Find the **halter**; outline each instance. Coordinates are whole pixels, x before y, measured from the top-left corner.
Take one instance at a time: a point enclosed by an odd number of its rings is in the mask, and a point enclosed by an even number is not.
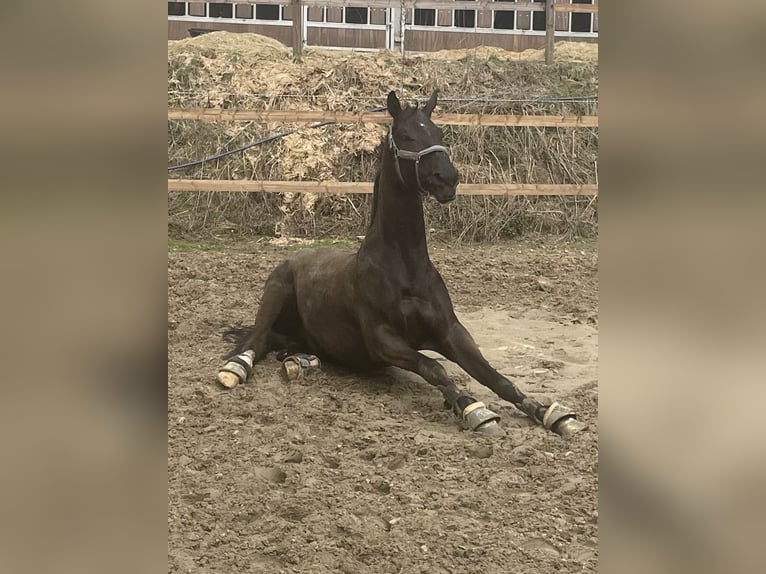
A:
[[[393,152],[395,157],[395,166],[397,174],[401,182],[406,185],[400,169],[399,159],[411,160],[415,162],[415,172],[419,192],[424,196],[429,195],[427,191],[422,187],[419,176],[419,164],[422,157],[431,153],[438,152],[442,152],[446,153],[449,159],[449,150],[445,147],[441,145],[433,145],[421,151],[417,152],[399,149],[396,144],[393,137],[393,127],[389,129],[388,137],[389,146]]]

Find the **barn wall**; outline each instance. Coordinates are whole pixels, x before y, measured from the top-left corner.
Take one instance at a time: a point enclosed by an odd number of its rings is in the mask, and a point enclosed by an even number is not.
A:
[[[386,46],[386,32],[382,30],[333,29],[327,28],[313,28],[309,26],[307,30],[307,44],[310,46],[323,46],[357,48],[371,48],[384,49]]]
[[[527,36],[503,34],[447,32],[436,33],[423,31],[407,30],[405,37],[405,51],[424,52],[451,49],[462,49],[480,46],[492,46],[511,51],[521,51],[532,48],[540,49],[545,47],[545,36]]]
[[[450,11],[438,9],[436,26],[431,31],[405,30],[405,49],[409,51],[424,52],[448,49],[472,48],[482,45],[500,47],[507,50],[520,51],[532,48],[541,49],[545,44],[545,35],[517,34],[497,34],[490,32],[493,20],[492,10],[478,10],[476,16],[477,31],[486,29],[487,33],[477,32],[444,31],[442,27],[452,25],[452,15]],[[309,24],[306,41],[309,46],[331,46],[353,48],[385,48],[385,31],[378,30],[312,28],[310,22],[321,20],[321,8],[309,8]],[[173,40],[190,37],[190,29],[256,33],[273,38],[288,46],[292,45],[292,27],[236,23],[221,20],[209,22],[168,21],[168,39]],[[530,26],[532,12],[516,11],[517,27]],[[327,8],[327,22],[340,22],[342,18],[342,8]],[[556,31],[568,30],[568,14],[556,14]],[[372,23],[381,24],[386,20],[384,10],[372,9],[370,13]],[[573,38],[569,37],[556,40],[577,41],[592,43],[598,42],[598,38]],[[204,4],[194,2],[191,6],[194,16],[204,12]],[[497,2],[498,7],[509,9],[513,8],[513,3]],[[598,30],[598,15],[594,15],[594,30]],[[408,11],[407,22],[411,24],[412,11]],[[568,0],[556,0],[557,3],[568,3]]]

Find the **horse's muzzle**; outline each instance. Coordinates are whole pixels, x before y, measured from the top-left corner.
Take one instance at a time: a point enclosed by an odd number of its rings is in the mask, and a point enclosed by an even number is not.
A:
[[[441,204],[446,204],[452,201],[456,198],[457,192],[457,186],[453,187],[441,187],[438,192],[436,191],[431,191],[429,194],[437,200]]]

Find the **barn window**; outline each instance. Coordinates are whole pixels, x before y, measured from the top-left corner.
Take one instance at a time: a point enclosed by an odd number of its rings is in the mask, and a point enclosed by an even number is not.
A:
[[[239,19],[253,19],[253,5],[249,4],[235,4],[235,17]]]
[[[369,20],[369,15],[368,8],[362,7],[346,7],[345,10],[345,23],[360,24],[368,24]]]
[[[188,15],[191,16],[204,17],[207,15],[206,10],[206,3],[202,2],[189,2],[188,5]]]
[[[511,10],[494,10],[493,27],[496,29],[502,29],[513,30],[515,27],[515,11]],[[511,2],[515,0],[495,0],[498,2]]]
[[[273,4],[256,4],[255,9],[256,19],[261,20],[280,20],[280,6]]]
[[[476,10],[454,10],[454,26],[457,27],[471,28],[475,27],[476,23]]]
[[[233,18],[233,4],[225,3],[208,3],[209,11],[209,17],[214,18]]]
[[[593,14],[587,13],[572,13],[571,16],[570,27],[570,31],[575,32],[579,32],[590,33]],[[571,4],[593,4],[592,0],[572,0]]]
[[[436,9],[417,9],[417,7],[414,11],[414,25],[423,26],[435,26],[436,20]]]
[[[168,16],[186,16],[186,2],[168,2]]]
[[[532,30],[541,31],[546,31],[546,13],[543,9],[543,11],[538,11],[532,12]],[[535,2],[540,3],[544,3],[546,0],[532,0]]]

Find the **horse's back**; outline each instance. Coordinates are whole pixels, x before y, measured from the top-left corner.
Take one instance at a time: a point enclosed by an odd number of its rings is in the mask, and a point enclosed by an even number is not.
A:
[[[321,290],[325,289],[342,280],[346,282],[352,278],[356,257],[356,252],[346,249],[339,249],[327,247],[320,247],[301,250],[287,260],[296,284],[306,287],[313,286]]]

